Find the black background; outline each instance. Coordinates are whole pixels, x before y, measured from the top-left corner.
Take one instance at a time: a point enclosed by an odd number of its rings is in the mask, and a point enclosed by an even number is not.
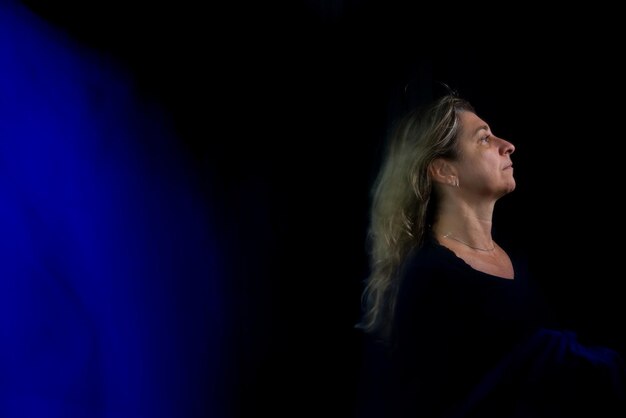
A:
[[[130,68],[143,95],[166,105],[177,124],[180,141],[197,173],[198,184],[219,209],[220,239],[231,258],[224,279],[228,309],[223,315],[230,328],[226,343],[231,357],[223,359],[222,393],[232,416],[286,416],[317,415],[350,416],[360,361],[360,338],[352,327],[358,318],[361,283],[367,273],[365,242],[369,189],[379,161],[382,141],[391,120],[410,107],[437,93],[437,81],[445,82],[471,101],[496,134],[513,142],[517,191],[503,199],[496,211],[496,231],[508,244],[526,249],[554,305],[569,322],[617,345],[623,344],[619,318],[624,312],[621,301],[622,209],[623,74],[619,65],[618,34],[609,11],[571,10],[552,16],[541,10],[519,9],[484,11],[405,2],[304,0],[267,4],[256,2],[142,5],[132,2],[49,2],[24,1],[32,10],[87,45],[113,55]],[[590,20],[598,24],[599,30],[588,30]]]

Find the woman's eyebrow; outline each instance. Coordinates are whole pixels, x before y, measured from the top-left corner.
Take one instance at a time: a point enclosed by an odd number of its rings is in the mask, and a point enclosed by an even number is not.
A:
[[[487,124],[483,124],[476,128],[474,132],[473,133],[474,137],[480,130],[484,130],[482,129],[489,131],[489,126]]]

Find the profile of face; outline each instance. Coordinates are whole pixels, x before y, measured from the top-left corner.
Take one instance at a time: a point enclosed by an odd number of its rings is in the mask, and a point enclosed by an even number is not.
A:
[[[459,115],[461,128],[458,139],[458,147],[460,158],[452,163],[456,171],[462,190],[478,196],[498,198],[514,190],[516,185],[513,173],[511,154],[516,150],[513,144],[494,135],[487,123],[474,113],[469,111],[462,111]]]

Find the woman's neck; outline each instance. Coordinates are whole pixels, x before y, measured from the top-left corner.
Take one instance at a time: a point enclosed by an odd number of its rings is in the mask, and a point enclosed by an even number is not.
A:
[[[479,249],[490,250],[494,246],[491,233],[492,229],[492,211],[488,211],[478,212],[466,209],[465,210],[448,208],[442,208],[439,213],[433,226],[433,231],[437,236],[455,240],[472,248]]]

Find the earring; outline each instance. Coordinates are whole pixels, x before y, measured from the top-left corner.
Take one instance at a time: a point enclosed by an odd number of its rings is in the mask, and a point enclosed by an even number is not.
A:
[[[455,177],[453,181],[454,185],[454,186],[458,188],[459,186],[459,181],[458,177]]]

